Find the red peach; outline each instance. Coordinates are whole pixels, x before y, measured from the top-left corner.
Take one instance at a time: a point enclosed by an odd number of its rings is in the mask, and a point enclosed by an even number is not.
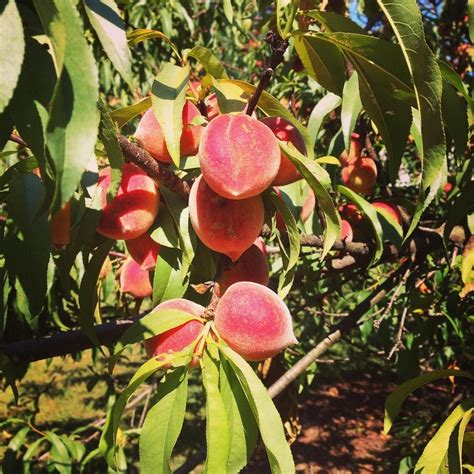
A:
[[[307,196],[303,204],[300,214],[301,221],[304,222],[308,219],[313,212],[315,208],[316,204],[316,200],[315,195],[312,189],[310,188],[309,187]]]
[[[144,343],[147,354],[149,358],[162,354],[167,354],[181,351],[195,341],[198,337],[203,328],[203,322],[196,320],[191,321],[145,340]],[[169,309],[174,309],[186,312],[196,316],[202,316],[205,310],[205,308],[198,304],[184,299],[173,299],[164,302],[155,307],[153,311]]]
[[[358,209],[356,205],[350,203],[343,206],[339,209],[342,215],[349,223],[357,225],[358,224],[364,220],[364,216],[362,214]]]
[[[257,196],[240,200],[230,200],[223,197],[214,192],[201,174],[192,186],[189,199],[190,220],[197,235],[204,244],[211,249],[229,256],[233,262],[237,260],[245,250],[249,248],[259,235],[264,222],[264,205],[261,197]]]
[[[135,137],[140,145],[158,161],[171,164],[172,160],[168,150],[162,129],[154,114],[153,109],[148,109],[141,119],[135,133]],[[183,127],[180,142],[180,152],[181,156],[191,156],[197,153],[199,145],[203,132],[203,126],[191,125],[193,119],[201,115],[197,107],[191,101],[186,101],[182,113]]]
[[[262,285],[267,286],[269,282],[269,272],[267,260],[258,246],[252,244],[241,256],[236,262],[231,264],[225,268],[217,279],[216,292],[217,296],[222,296],[229,287],[233,284],[240,281],[248,281],[258,283]]]
[[[134,239],[126,240],[125,243],[128,250],[132,258],[145,270],[150,270],[154,268],[156,263],[157,257],[161,246],[155,241],[151,237],[146,231],[144,234]]]
[[[136,298],[140,298],[141,299],[152,295],[153,290],[149,278],[149,272],[143,269],[136,261],[131,258],[127,258],[121,267],[120,276],[120,289],[122,293],[128,293]]]
[[[247,360],[262,360],[276,355],[288,346],[297,342],[293,332],[291,315],[285,303],[272,291],[266,287],[252,282],[237,282],[228,288],[226,292],[220,300],[215,311],[215,324],[217,332],[229,346]]]
[[[253,245],[257,246],[265,257],[267,256],[266,244],[262,237],[258,237],[253,243]]]
[[[356,160],[360,158],[361,154],[362,145],[360,139],[360,135],[356,133],[352,133],[351,137],[351,141],[350,146],[349,153],[348,155],[345,149],[340,156],[341,165],[346,166],[350,164]]]
[[[57,249],[60,249],[69,244],[70,240],[71,216],[71,207],[70,202],[67,202],[61,210],[60,210],[51,217],[50,225],[51,231],[51,238],[53,246]]]
[[[117,240],[122,239],[126,240],[138,237],[148,230],[153,223],[158,213],[160,197],[158,190],[158,186],[153,179],[135,165],[126,163],[123,167],[120,187],[114,199],[107,203],[107,191],[111,182],[111,168],[107,167],[101,170],[99,174],[98,190],[102,195],[102,211],[97,232],[109,238]]]
[[[260,121],[263,123],[271,130],[278,139],[284,142],[293,144],[300,153],[304,154],[306,147],[303,138],[297,129],[286,119],[279,117],[265,117]],[[284,185],[289,184],[301,179],[301,176],[294,165],[284,153],[281,153],[281,160],[278,172],[271,185]]]
[[[349,222],[343,219],[341,221],[341,226],[339,239],[346,242],[352,242],[353,238],[353,232],[352,227]]]
[[[219,109],[217,97],[215,93],[212,93],[204,99],[204,102],[206,106],[207,113],[207,117],[210,122],[212,120],[220,114],[220,109]]]
[[[372,203],[373,206],[385,216],[397,222],[397,224],[402,225],[402,216],[400,211],[396,205],[389,202],[377,201]]]
[[[443,188],[443,191],[448,194],[449,193],[450,193],[453,188],[453,187],[452,183],[447,182],[447,184],[446,182]]]
[[[218,194],[228,199],[243,199],[258,195],[269,187],[277,174],[280,164],[280,152],[278,142],[269,128],[257,120],[244,114],[231,115],[223,114],[213,119],[206,128],[199,149],[199,156],[201,171],[208,185]]]
[[[371,158],[363,157],[352,162],[342,169],[342,181],[346,186],[355,192],[367,195],[371,194],[375,185],[377,176],[377,168],[375,162]]]

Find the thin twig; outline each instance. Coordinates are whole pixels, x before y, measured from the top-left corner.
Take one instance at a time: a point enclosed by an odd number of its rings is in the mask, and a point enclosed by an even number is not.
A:
[[[404,345],[402,339],[406,317],[408,311],[408,307],[405,307],[403,311],[401,320],[398,332],[396,341],[389,354],[387,358],[389,360],[390,360],[394,353],[405,346]]]

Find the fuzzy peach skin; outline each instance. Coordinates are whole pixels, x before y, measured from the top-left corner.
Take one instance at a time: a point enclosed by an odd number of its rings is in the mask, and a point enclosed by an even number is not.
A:
[[[142,170],[133,164],[127,164],[123,166],[121,184],[116,196],[111,202],[107,203],[107,191],[111,182],[111,168],[107,167],[101,170],[99,174],[98,190],[102,195],[102,211],[97,232],[109,238],[117,240],[121,239],[125,240],[137,238],[150,228],[158,213],[160,198],[157,183]]]
[[[310,188],[309,187],[307,196],[303,204],[300,214],[301,221],[304,222],[310,217],[313,212],[315,208],[316,202],[316,198],[314,193],[312,189]]]
[[[128,251],[133,259],[145,270],[150,270],[154,269],[160,248],[160,246],[157,242],[153,240],[149,234],[147,232],[134,239],[126,240],[125,243]]]
[[[286,119],[279,117],[265,117],[260,121],[270,128],[276,137],[283,142],[292,143],[300,153],[304,154],[306,148],[303,138],[297,129]],[[278,172],[272,183],[275,186],[279,186],[289,184],[301,179],[301,176],[294,165],[284,153],[281,153],[281,160]]]
[[[356,133],[352,133],[351,137],[351,141],[350,145],[349,154],[345,150],[341,153],[340,158],[341,163],[343,166],[347,166],[356,160],[360,158],[361,154],[362,147],[360,135]]]
[[[291,315],[285,303],[272,291],[266,287],[252,282],[237,282],[228,288],[216,307],[215,314],[215,326],[218,333],[229,346],[247,360],[254,361],[261,360],[272,357],[297,341],[293,332]]]
[[[262,285],[267,286],[269,282],[269,270],[267,260],[261,249],[255,244],[247,249],[235,263],[231,263],[227,266],[225,266],[217,280],[218,285],[215,286],[214,291],[218,296],[222,296],[229,287],[233,284],[240,281],[248,281],[258,283]]]
[[[120,289],[122,293],[127,293],[133,296],[133,297],[141,299],[152,295],[153,290],[149,278],[149,272],[145,270],[132,258],[127,258],[121,267],[120,276]]]
[[[231,115],[223,114],[214,118],[205,129],[199,148],[199,159],[202,174],[210,187],[217,193],[223,197],[236,200],[257,196],[270,186],[277,174],[280,164],[280,151],[278,142],[272,132],[267,126],[255,119],[244,114]]]
[[[192,320],[187,323],[145,340],[144,343],[147,354],[149,358],[162,354],[167,354],[181,351],[182,350],[196,340],[203,328],[203,322],[196,320]],[[172,309],[181,310],[196,316],[201,316],[205,310],[203,306],[184,299],[173,299],[164,302],[155,307],[153,311],[159,310]],[[193,365],[198,362],[196,360]]]
[[[172,159],[168,151],[162,129],[156,118],[152,109],[150,108],[145,113],[141,119],[135,133],[135,137],[139,144],[158,161],[166,163],[171,163]],[[180,142],[180,156],[187,156],[196,155],[200,141],[204,130],[202,126],[194,125],[190,125],[193,119],[201,115],[197,107],[191,101],[186,101],[182,113],[183,127]]]
[[[51,236],[52,244],[56,249],[60,249],[69,244],[70,242],[71,214],[71,206],[69,201],[64,206],[64,207],[52,216],[50,222]]]
[[[388,218],[394,220],[397,224],[402,225],[402,216],[400,211],[396,205],[388,202],[380,201],[376,201],[371,204],[378,209],[384,216],[388,216]]]
[[[343,167],[342,172],[342,180],[344,184],[355,192],[367,195],[371,194],[375,185],[377,176],[377,170],[375,162],[371,158],[363,157],[365,158],[360,158],[352,162],[347,166]]]
[[[211,249],[229,256],[235,262],[247,248],[248,249],[259,235],[264,222],[264,205],[261,197],[257,196],[241,200],[230,200],[222,197],[213,191],[201,175],[194,183],[191,189],[189,200],[190,219],[195,232],[204,244]]]
[[[351,224],[346,220],[342,219],[341,222],[341,227],[340,232],[339,239],[346,242],[352,242],[354,236]]]

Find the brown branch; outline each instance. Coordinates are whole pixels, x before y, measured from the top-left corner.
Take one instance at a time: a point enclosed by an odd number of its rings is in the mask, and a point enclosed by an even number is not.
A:
[[[26,143],[19,135],[13,133],[11,134],[10,135],[9,140],[14,142],[18,144],[23,147],[28,147]]]
[[[189,194],[190,188],[188,184],[177,176],[174,172],[156,160],[147,152],[142,148],[129,141],[125,136],[119,134],[118,139],[124,156],[126,160],[132,162],[148,173],[149,176],[157,180],[159,184],[164,186],[172,191],[177,193],[187,198]]]
[[[269,31],[266,35],[265,40],[270,46],[273,51],[269,60],[269,66],[265,69],[261,75],[259,82],[255,91],[249,99],[246,110],[246,114],[250,116],[252,115],[258,103],[260,97],[263,92],[268,86],[273,75],[274,71],[283,60],[284,53],[288,47],[288,41],[282,39],[276,31]]]

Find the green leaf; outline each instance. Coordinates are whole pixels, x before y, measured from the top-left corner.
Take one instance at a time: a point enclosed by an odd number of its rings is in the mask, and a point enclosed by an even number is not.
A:
[[[308,158],[312,159],[314,155],[313,146],[312,147],[308,132],[302,125],[280,102],[280,101],[264,90],[260,97],[257,105],[266,115],[271,116],[281,117],[289,121],[294,126],[295,126],[302,136],[305,142],[306,148],[306,153]],[[243,81],[237,80],[223,79],[218,81],[218,85],[226,94],[228,93],[230,98],[240,100],[245,104],[256,89],[256,86],[247,83]]]
[[[464,371],[450,369],[448,370],[438,370],[427,373],[406,382],[396,388],[389,396],[386,400],[385,405],[384,434],[387,434],[390,430],[394,420],[400,411],[402,405],[406,398],[415,390],[424,385],[432,382],[438,379],[453,376],[468,377],[466,378],[474,379],[474,375]]]
[[[245,360],[226,345],[221,345],[219,349],[232,366],[238,377],[257,421],[262,439],[265,446],[270,463],[272,473],[279,473],[283,474],[295,472],[295,466],[290,448],[286,440],[282,421],[280,416],[268,393],[266,388],[250,366]]]
[[[127,386],[118,398],[110,411],[108,412],[106,422],[99,443],[99,447],[100,451],[106,459],[109,466],[113,469],[117,469],[116,449],[117,435],[120,420],[124,409],[129,399],[138,387],[161,368],[168,365],[173,361],[175,364],[186,365],[191,359],[191,354],[179,353],[177,354],[167,355],[159,359],[153,358],[142,364],[130,380]]]
[[[448,211],[448,217],[443,232],[443,237],[446,246],[450,235],[453,229],[461,220],[473,207],[472,197],[474,194],[474,181],[469,181],[464,188],[463,187]]]
[[[182,59],[176,46],[173,42],[168,36],[161,32],[156,30],[148,29],[136,29],[127,35],[128,40],[131,45],[135,45],[146,40],[158,38],[163,40],[168,43],[179,60],[181,61]]]
[[[204,68],[207,74],[209,74],[216,79],[224,79],[228,78],[227,72],[222,64],[214,54],[206,48],[202,46],[195,46],[187,53],[188,57],[191,57],[199,61]]]
[[[106,258],[114,243],[112,239],[108,239],[97,247],[87,265],[80,285],[79,294],[79,304],[80,308],[79,315],[79,323],[82,330],[96,346],[100,346],[96,335],[94,322],[96,309],[98,301],[97,283],[101,269]]]
[[[30,156],[20,161],[19,161],[7,169],[0,177],[0,189],[8,185],[11,179],[19,173],[27,173],[38,167],[38,162],[34,156]]]
[[[474,108],[474,99],[470,97],[469,92],[466,86],[457,72],[447,63],[441,60],[438,60],[438,65],[440,69],[444,81],[447,81],[461,93],[471,108]]]
[[[264,193],[264,196],[269,198],[273,205],[283,218],[287,230],[289,243],[289,253],[285,248],[282,243],[281,250],[284,264],[284,268],[279,279],[278,290],[278,294],[282,299],[287,295],[291,288],[300,252],[300,245],[299,232],[295,218],[285,202],[274,191]]]
[[[141,430],[139,446],[140,450],[140,471],[144,474],[159,474],[164,473],[168,474],[172,472],[169,462],[172,452],[182,428],[185,417],[188,386],[188,368],[184,366],[168,372],[160,382],[156,394],[157,401],[148,412]]]
[[[332,247],[335,241],[339,238],[340,228],[340,217],[336,209],[329,193],[325,188],[327,173],[319,164],[305,157],[293,146],[280,143],[280,147],[284,150],[286,155],[295,166],[314,192],[319,206],[326,218],[325,226],[323,251],[321,257],[322,260]]]
[[[52,446],[51,453],[51,459],[53,462],[54,466],[60,473],[65,474],[71,473],[72,463],[70,458],[69,453],[61,437],[51,431],[47,431],[45,434],[46,439],[50,442]]]
[[[6,264],[11,277],[16,276],[28,301],[28,308],[34,318],[41,310],[45,302],[48,284],[48,264],[50,259],[51,243],[50,227],[46,213],[39,213],[43,204],[45,196],[44,186],[40,179],[32,173],[19,173],[15,171],[10,183],[10,190],[7,201],[7,207],[9,216],[14,222],[22,234],[17,236],[10,232],[6,239]]]
[[[186,291],[189,283],[187,279],[183,282],[182,273],[182,267],[181,254],[180,250],[161,246],[156,264],[153,285],[153,304],[156,305],[165,300],[182,297]]]
[[[474,0],[468,0],[468,10],[469,30],[469,34],[471,42],[474,43]]]
[[[311,142],[311,149],[313,149],[318,138],[319,132],[324,121],[329,114],[341,105],[342,99],[338,96],[332,93],[328,93],[318,102],[312,111],[308,121],[307,129]]]
[[[325,41],[318,37],[306,35],[299,32],[294,32],[294,40],[295,48],[308,74],[320,84],[329,91],[342,96],[345,79],[345,70],[344,59],[339,48]]]
[[[229,363],[221,354],[220,361],[220,384],[222,397],[226,411],[229,425],[230,449],[227,464],[227,472],[233,473],[239,472],[247,465],[255,449],[258,438],[258,427],[250,405],[236,374]]]
[[[450,136],[454,142],[455,151],[455,155],[457,159],[461,160],[466,149],[468,138],[468,129],[469,129],[466,105],[465,100],[459,95],[451,84],[444,82],[443,87],[442,105],[443,119]]]
[[[111,175],[111,182],[107,192],[107,200],[110,202],[116,195],[120,186],[122,177],[122,169],[124,162],[124,158],[117,136],[117,131],[115,127],[106,105],[101,99],[99,99],[98,106],[101,114],[101,118],[99,130],[99,136],[103,144],[108,157],[112,172]]]
[[[448,450],[450,437],[455,427],[460,421],[466,413],[471,413],[474,409],[474,397],[470,397],[459,404],[451,413],[427,445],[424,450],[415,467],[415,473],[427,472],[430,473],[437,473]]]
[[[180,240],[173,216],[167,206],[161,201],[157,219],[156,218],[154,226],[157,226],[150,234],[151,238],[163,246],[173,248],[179,248],[180,244]]]
[[[164,65],[156,77],[152,87],[152,105],[155,116],[162,129],[167,147],[174,164],[179,168],[180,158],[180,142],[182,131],[182,113],[185,102],[185,94],[189,79],[189,66],[181,67],[168,63],[164,63]]]
[[[34,0],[34,4],[45,30],[52,41],[57,65],[60,75],[55,88],[50,110],[50,117],[47,129],[47,146],[54,164],[56,177],[56,187],[51,212],[57,212],[69,201],[76,189],[87,166],[88,160],[93,157],[98,132],[99,114],[97,109],[98,91],[98,77],[96,65],[90,48],[86,40],[79,15],[71,0],[55,0],[48,2]]]
[[[349,150],[351,141],[351,135],[353,132],[359,115],[362,109],[362,105],[359,92],[359,83],[357,71],[354,71],[350,78],[346,82],[343,91],[341,113],[341,122],[343,133],[346,150]]]
[[[0,43],[2,46],[0,52],[0,114],[4,111],[12,97],[20,75],[25,52],[25,42],[22,22],[15,0],[0,0]]]
[[[473,413],[473,409],[466,412],[463,416],[459,424],[455,428],[451,436],[449,441],[448,456],[448,462],[449,468],[451,472],[462,472],[462,465],[463,443],[465,431],[468,425]]]
[[[152,104],[151,97],[146,97],[132,105],[111,111],[110,115],[112,119],[116,124],[119,129],[120,129],[127,123],[141,113],[145,111],[150,108]]]
[[[229,424],[227,416],[227,412],[219,386],[219,378],[220,364],[218,352],[216,346],[208,344],[204,352],[202,360],[202,377],[206,398],[206,436],[207,454],[204,472],[210,474],[222,471],[223,466],[226,466],[228,461],[230,448]]]
[[[117,4],[114,0],[85,0],[84,3],[86,12],[91,23],[109,59],[125,81],[131,86],[132,82],[131,55],[128,47],[125,29],[125,25],[121,17]]]
[[[394,2],[390,0],[377,0],[392,27],[402,49],[414,86],[417,105],[421,118],[421,130],[423,149],[421,153],[422,169],[422,175],[419,204],[408,231],[405,240],[409,237],[418,224],[422,212],[431,202],[446,176],[446,146],[442,118],[441,102],[442,98],[442,77],[438,63],[433,53],[425,41],[422,19],[420,11],[415,0],[405,0],[401,2]]]
[[[371,263],[375,263],[381,258],[383,251],[383,230],[378,217],[377,210],[370,203],[350,189],[339,184],[338,190],[341,194],[345,195],[350,201],[354,203],[357,207],[368,219],[374,232],[374,236],[376,243],[376,247],[374,255],[372,256]]]

